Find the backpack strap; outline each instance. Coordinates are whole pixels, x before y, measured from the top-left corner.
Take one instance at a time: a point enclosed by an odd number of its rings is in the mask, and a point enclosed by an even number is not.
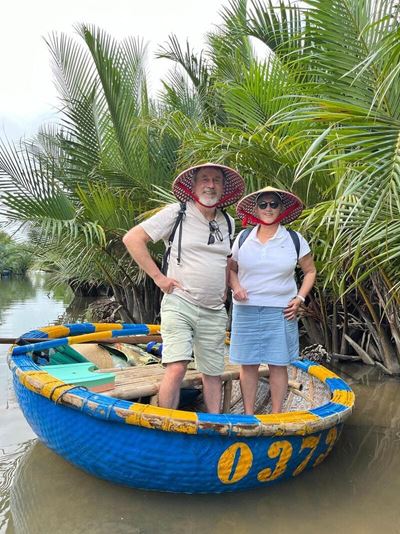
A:
[[[178,249],[177,262],[180,266],[181,256],[182,227],[182,221],[185,215],[186,211],[186,202],[182,202],[180,205],[180,209],[179,211],[170,235],[168,239],[168,244],[164,253],[161,266],[161,271],[165,276],[167,273],[168,267],[171,250],[175,235],[179,226],[178,245]]]
[[[241,233],[239,237],[239,241],[238,246],[240,249],[241,247],[247,238],[250,234],[252,230],[252,228],[245,228]]]
[[[181,260],[181,254],[182,232],[182,222],[186,212],[186,202],[182,202],[176,219],[170,235],[168,239],[168,244],[164,253],[161,266],[161,272],[166,275],[168,268],[169,260],[172,246],[176,232],[179,226],[178,241],[177,262],[180,266]],[[224,209],[220,209],[227,223],[230,245],[231,247],[233,241],[231,237],[233,228],[232,227],[231,219]]]
[[[300,247],[300,240],[297,232],[291,229],[287,229],[292,240],[296,251],[297,259],[298,260],[299,259]],[[252,230],[252,228],[247,228],[242,231],[242,232],[239,237],[239,242],[238,244],[239,248],[241,247],[249,235]]]
[[[297,256],[297,260],[299,259],[300,249],[300,240],[297,232],[291,229],[287,229],[293,242],[296,252]]]
[[[228,229],[229,240],[230,242],[230,246],[231,248],[233,243],[232,234],[232,225],[231,220],[229,216],[224,209],[222,209],[220,210],[224,217],[226,221]]]

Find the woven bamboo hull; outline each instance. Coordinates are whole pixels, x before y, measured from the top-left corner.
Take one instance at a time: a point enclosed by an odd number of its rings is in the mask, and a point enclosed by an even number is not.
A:
[[[269,485],[283,479],[291,478],[321,463],[329,453],[339,437],[343,421],[351,413],[354,397],[349,387],[338,377],[321,366],[306,361],[294,364],[304,373],[316,375],[331,391],[331,400],[322,406],[311,409],[283,414],[250,416],[226,414],[217,415],[169,410],[113,398],[56,382],[44,371],[37,371],[27,355],[10,359],[17,399],[28,422],[41,441],[67,460],[91,474],[116,483],[142,489],[192,493],[216,493],[242,490]]]
[[[16,381],[15,386],[18,400],[28,422],[41,441],[54,451],[73,464],[91,474],[116,483],[142,489],[192,493],[221,492],[241,490],[268,485],[279,480],[296,476],[295,472],[313,449],[312,455],[304,469],[311,469],[318,459],[327,454],[340,434],[341,424],[305,437],[299,436],[267,436],[243,438],[213,435],[192,435],[168,432],[96,419],[73,409],[58,405],[29,390]]]

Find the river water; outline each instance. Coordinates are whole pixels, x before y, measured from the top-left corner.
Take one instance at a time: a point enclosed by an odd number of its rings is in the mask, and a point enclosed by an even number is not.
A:
[[[356,410],[346,422],[340,440],[326,460],[318,467],[294,479],[268,488],[233,494],[196,496],[144,492],[118,486],[90,476],[72,466],[37,441],[7,389],[6,346],[0,346],[0,533],[35,534],[57,534],[160,533],[196,534],[209,532],[219,534],[270,533],[311,534],[331,531],[341,534],[400,533],[400,380],[383,376],[376,368],[355,364],[347,364],[335,369],[353,388],[356,394]],[[67,291],[49,292],[46,275],[37,273],[25,280],[0,280],[0,337],[14,336],[35,327],[53,323],[70,304],[71,296]],[[81,311],[78,307],[71,311],[76,315]]]

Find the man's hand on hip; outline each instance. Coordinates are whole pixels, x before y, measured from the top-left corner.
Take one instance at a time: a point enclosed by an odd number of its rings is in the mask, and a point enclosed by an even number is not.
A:
[[[175,287],[182,289],[184,289],[183,288],[180,283],[176,280],[172,278],[170,278],[166,276],[161,273],[159,273],[154,277],[154,281],[159,288],[160,288],[162,292],[167,293],[172,293]]]

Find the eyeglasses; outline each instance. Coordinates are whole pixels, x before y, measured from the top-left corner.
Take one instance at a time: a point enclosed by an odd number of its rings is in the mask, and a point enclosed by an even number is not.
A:
[[[280,205],[279,202],[273,201],[263,201],[256,204],[260,209],[264,210],[265,209],[269,206],[273,209],[277,209],[279,206]]]
[[[223,236],[218,224],[215,220],[211,220],[210,222],[209,220],[209,226],[210,232],[208,240],[208,245],[214,244],[216,239],[217,239],[222,242],[223,240]]]

